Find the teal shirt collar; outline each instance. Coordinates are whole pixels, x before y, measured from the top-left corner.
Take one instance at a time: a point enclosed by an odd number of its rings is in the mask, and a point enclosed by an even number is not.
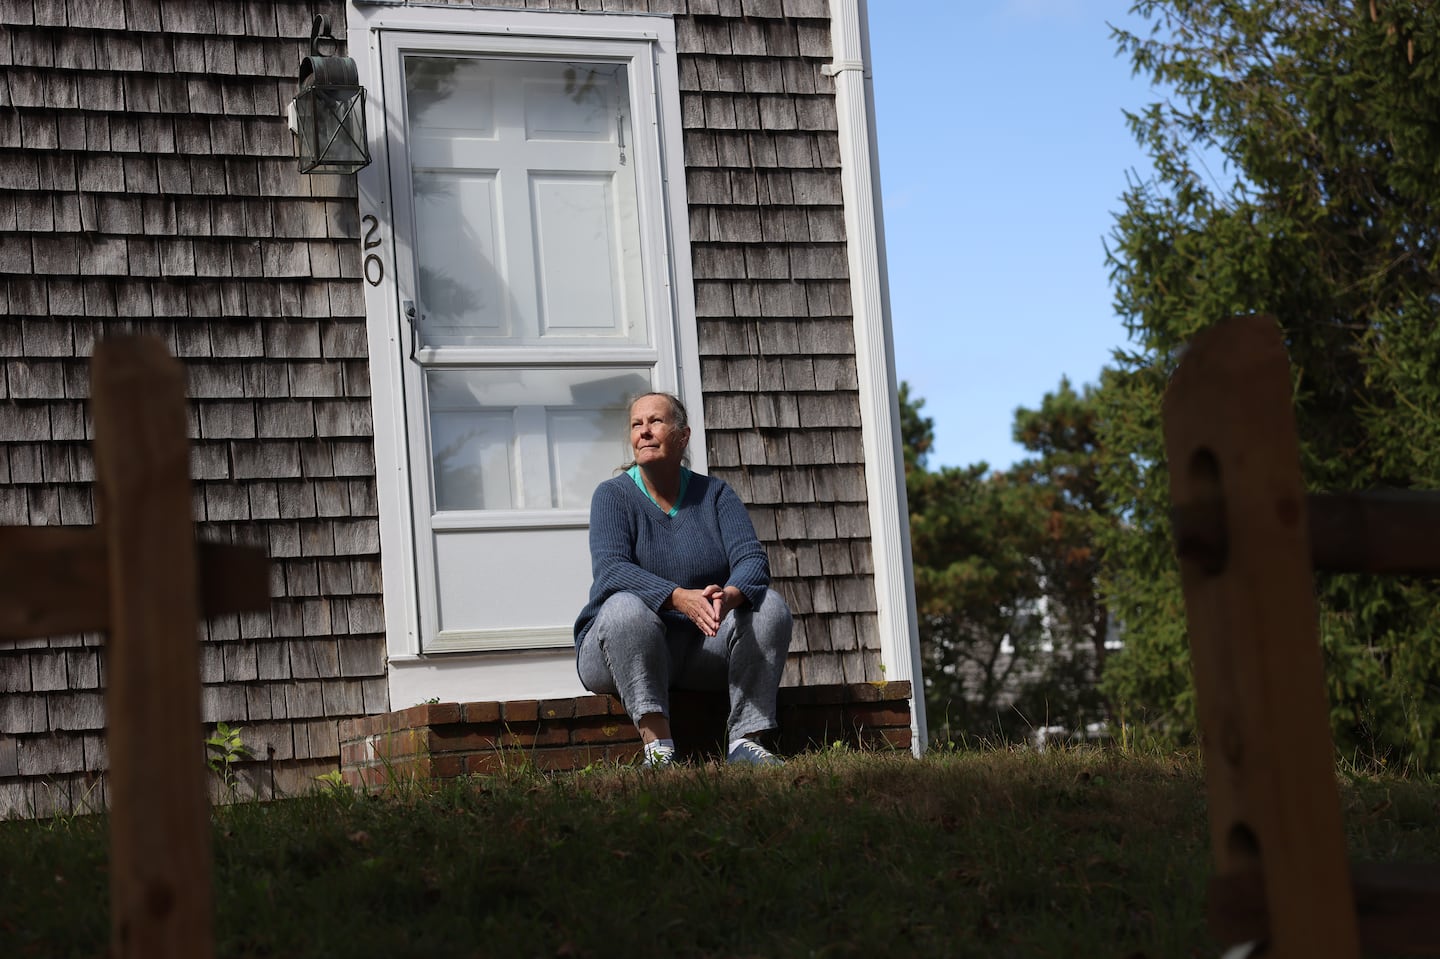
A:
[[[684,500],[691,474],[689,469],[682,466],[681,471],[680,486],[675,505],[666,513],[673,518],[678,512],[678,506]],[[627,472],[647,498],[659,508],[658,503],[643,482],[640,467],[636,463]]]

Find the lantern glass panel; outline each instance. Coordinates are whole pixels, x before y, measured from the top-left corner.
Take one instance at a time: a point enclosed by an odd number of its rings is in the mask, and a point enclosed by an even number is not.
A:
[[[300,173],[354,173],[370,163],[364,123],[364,88],[357,86],[323,86],[318,84],[303,89],[295,99],[299,129]]]

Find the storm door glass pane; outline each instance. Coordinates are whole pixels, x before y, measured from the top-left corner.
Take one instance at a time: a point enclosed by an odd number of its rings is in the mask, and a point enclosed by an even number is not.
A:
[[[627,67],[619,62],[426,55],[404,57],[422,343],[427,346],[645,345],[649,342],[643,289],[639,219]]]
[[[652,388],[648,369],[528,369],[430,370],[426,376],[436,510],[587,509],[594,487],[630,459],[626,415],[629,399]]]

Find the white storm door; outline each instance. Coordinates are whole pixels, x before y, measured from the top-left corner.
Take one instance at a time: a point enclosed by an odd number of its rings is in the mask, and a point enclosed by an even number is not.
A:
[[[643,42],[397,35],[387,36],[387,102],[391,82],[403,83],[403,115],[391,116],[392,180],[397,232],[397,284],[403,310],[414,318],[404,371],[422,652],[570,646],[573,621],[589,593],[588,508],[593,488],[629,459],[626,401],[638,392],[677,388],[672,309],[666,292],[662,193],[649,46]]]

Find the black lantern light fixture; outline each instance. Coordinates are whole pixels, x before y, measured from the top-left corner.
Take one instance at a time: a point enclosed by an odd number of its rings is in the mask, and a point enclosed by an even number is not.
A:
[[[356,63],[349,57],[320,54],[321,42],[328,42],[331,55],[338,43],[330,33],[328,17],[318,14],[312,23],[311,55],[302,60],[299,73],[299,90],[289,107],[290,128],[298,140],[300,173],[352,174],[371,163],[365,122],[365,89],[359,84]]]

